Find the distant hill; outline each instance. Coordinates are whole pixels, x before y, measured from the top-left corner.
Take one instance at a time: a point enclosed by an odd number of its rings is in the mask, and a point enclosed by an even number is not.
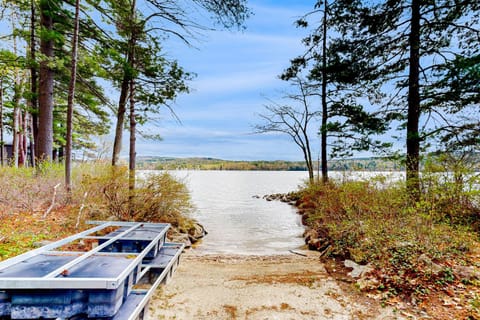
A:
[[[254,170],[307,171],[304,161],[286,161],[282,160],[268,161],[235,161],[210,158],[184,158],[162,157],[153,157],[139,156],[137,159],[137,168],[147,170],[176,170],[180,169],[199,170]],[[396,161],[380,158],[356,158],[358,159],[336,160],[329,161],[329,170],[338,171],[356,170],[375,171],[393,171],[404,170],[404,167]]]

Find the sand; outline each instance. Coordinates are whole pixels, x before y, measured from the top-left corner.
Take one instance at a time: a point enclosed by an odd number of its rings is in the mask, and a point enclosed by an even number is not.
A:
[[[358,293],[353,284],[341,283],[326,272],[325,267],[320,262],[317,254],[308,251],[275,256],[204,255],[191,249],[183,254],[180,265],[173,276],[165,286],[160,287],[150,303],[148,319],[285,319],[406,319],[392,308],[383,308],[380,301],[368,298]]]

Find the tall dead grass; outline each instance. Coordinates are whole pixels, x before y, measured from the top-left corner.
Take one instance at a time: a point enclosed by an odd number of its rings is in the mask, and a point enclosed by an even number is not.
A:
[[[69,198],[65,190],[63,174],[64,167],[56,164],[42,164],[38,169],[22,168],[0,167],[0,220],[0,260],[31,248],[37,241],[60,238],[88,227],[84,222],[88,220],[113,220],[163,222],[170,223],[181,231],[188,231],[194,223],[189,217],[192,206],[189,193],[185,185],[167,173],[152,175],[138,180],[133,200],[133,215],[129,213],[128,169],[124,167],[113,168],[104,162],[75,165],[72,176],[72,193]]]

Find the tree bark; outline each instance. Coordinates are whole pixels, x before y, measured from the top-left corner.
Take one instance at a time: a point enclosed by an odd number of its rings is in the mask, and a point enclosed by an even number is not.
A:
[[[131,70],[131,77],[129,81],[129,89],[130,97],[129,95],[130,111],[130,131],[129,166],[129,212],[130,218],[134,217],[135,180],[136,160],[136,126],[135,103],[135,78],[134,71],[136,62],[135,55],[136,51],[135,49],[137,37],[137,30],[135,26],[136,22],[136,1],[133,0],[131,8],[131,32],[129,52],[129,58]]]
[[[412,0],[412,7],[411,28],[409,38],[410,55],[409,58],[409,81],[408,104],[407,131],[406,144],[407,148],[406,165],[406,178],[407,190],[414,201],[418,201],[420,196],[419,166],[420,148],[419,126],[420,108],[419,76],[420,70],[420,57],[419,53],[420,41],[420,0]]]
[[[306,129],[308,125],[308,119],[307,121],[308,115],[308,110],[306,110],[306,112],[307,116],[305,118],[304,129],[302,129],[302,133],[304,137],[305,143],[305,147],[303,150],[304,156],[306,163],[309,176],[309,182],[312,183],[314,182],[314,173],[313,164],[309,139]]]
[[[321,162],[322,182],[324,183],[328,182],[328,171],[327,148],[327,124],[328,116],[327,93],[327,60],[326,56],[327,52],[327,34],[328,2],[329,1],[325,0],[324,5],[323,28],[322,51],[322,77],[321,90],[322,92],[321,97],[322,109],[321,132]]]
[[[35,1],[31,0],[30,6],[31,4],[30,39],[30,69],[31,95],[30,100],[31,116],[31,129],[33,137],[31,137],[30,142],[30,146],[31,162],[33,168],[35,165],[35,147],[38,136],[38,85],[37,83],[38,79],[36,63],[36,41],[35,43],[36,12]]]
[[[18,166],[24,166],[26,161],[25,142],[26,142],[25,133],[26,133],[24,125],[24,116],[26,116],[26,112],[27,111],[23,112],[19,109],[18,116]]]
[[[30,115],[28,111],[23,112],[22,127],[22,141],[21,146],[22,152],[23,164],[24,166],[28,166],[28,143],[29,137],[28,133],[29,131]]]
[[[4,151],[4,136],[3,117],[3,78],[0,78],[0,166],[4,165],[5,156]]]
[[[12,161],[11,163],[13,167],[18,167],[19,151],[19,116],[20,82],[19,77],[18,70],[15,71],[14,98],[13,98],[12,131]]]
[[[67,105],[67,114],[66,125],[67,129],[66,136],[65,165],[65,179],[66,189],[69,196],[71,192],[71,173],[72,151],[72,147],[73,120],[73,116],[74,100],[76,80],[77,66],[77,56],[79,32],[79,22],[80,0],[75,0],[75,11],[74,30],[72,40],[71,67],[71,74],[68,92]]]
[[[122,82],[120,96],[118,106],[117,115],[117,119],[113,149],[112,160],[112,166],[116,166],[118,163],[122,145],[123,132],[124,128],[126,108],[128,92],[129,84],[129,79],[125,73]],[[126,59],[129,61],[129,58]]]
[[[12,167],[18,167],[19,151],[19,109],[20,99],[22,95],[21,92],[21,86],[20,71],[19,67],[14,67],[14,89],[13,100],[12,129]],[[13,38],[13,49],[16,56],[17,54],[17,46],[16,35]],[[14,21],[18,18],[14,12],[12,18],[12,28],[14,28]]]
[[[135,91],[135,80],[131,78],[130,83],[130,131],[129,166],[129,214],[132,219],[134,215],[134,208],[133,201],[134,203],[135,181],[136,157],[136,130],[135,107],[135,96],[134,98]]]
[[[51,162],[53,150],[53,99],[54,77],[54,71],[50,65],[53,61],[54,55],[54,43],[52,39],[45,37],[41,38],[40,48],[43,58],[40,63],[39,86],[39,97],[38,134],[36,146],[37,146],[37,159]],[[40,17],[41,25],[46,32],[52,32],[54,25],[51,5],[45,0],[40,3]]]
[[[309,177],[309,182],[312,183],[314,182],[314,178],[313,165],[311,158],[310,152],[308,147],[303,147],[301,148],[303,153],[305,162],[306,164]]]

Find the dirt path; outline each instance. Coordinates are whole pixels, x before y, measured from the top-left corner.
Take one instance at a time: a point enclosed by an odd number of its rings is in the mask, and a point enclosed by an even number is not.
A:
[[[404,319],[391,309],[380,307],[380,302],[360,297],[353,288],[348,292],[340,287],[327,273],[315,254],[310,254],[306,257],[294,254],[278,256],[202,256],[194,251],[188,251],[183,256],[179,267],[170,282],[158,291],[149,308],[149,319],[277,319]]]

